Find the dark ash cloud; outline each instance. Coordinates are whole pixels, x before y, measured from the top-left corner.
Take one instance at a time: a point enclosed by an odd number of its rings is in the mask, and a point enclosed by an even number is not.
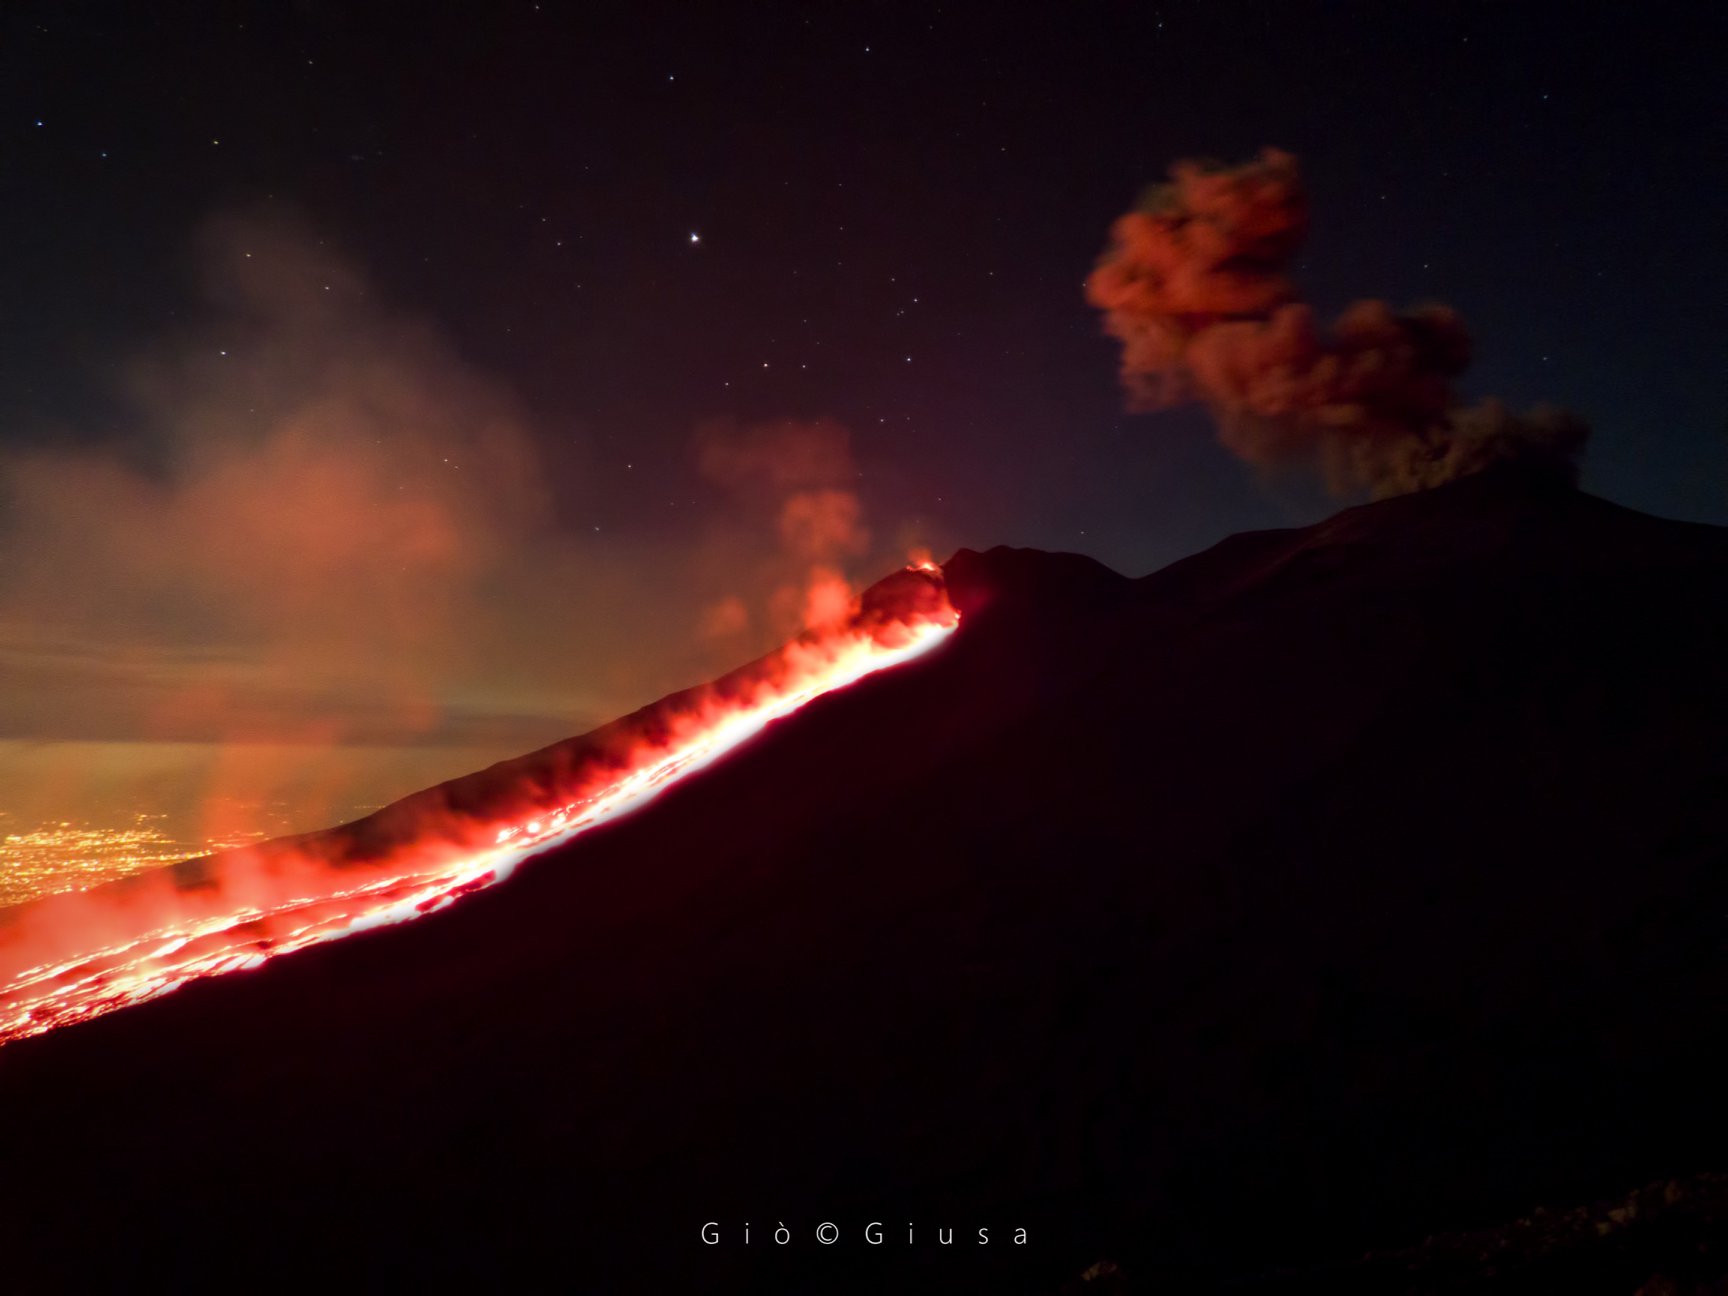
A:
[[[1354,302],[1329,329],[1318,322],[1289,277],[1289,265],[1307,233],[1308,207],[1294,156],[1269,148],[1256,160],[1233,168],[1185,160],[1112,228],[1111,243],[1086,283],[1088,300],[1105,313],[1105,329],[1122,343],[1121,375],[1133,407],[1149,411],[1196,399],[1212,409],[1223,443],[1241,459],[1261,467],[1303,462],[1319,467],[1335,491],[1383,496],[1428,488],[1506,461],[1537,465],[1572,478],[1588,429],[1565,411],[1541,408],[1519,415],[1492,401],[1465,408],[1453,386],[1471,358],[1471,339],[1458,313],[1441,304],[1399,311],[1376,299]]]

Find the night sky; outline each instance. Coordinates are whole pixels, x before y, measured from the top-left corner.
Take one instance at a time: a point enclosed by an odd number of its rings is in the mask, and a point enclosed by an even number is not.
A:
[[[578,731],[748,658],[796,627],[795,595],[816,568],[874,580],[912,551],[1009,544],[1082,551],[1136,576],[1242,529],[1310,523],[1340,504],[1302,474],[1258,475],[1219,447],[1205,411],[1126,412],[1115,347],[1081,290],[1115,219],[1178,158],[1248,159],[1270,144],[1299,157],[1313,221],[1294,274],[1323,315],[1358,297],[1452,304],[1476,338],[1465,394],[1566,404],[1593,424],[1584,487],[1661,515],[1728,524],[1728,297],[1720,238],[1728,223],[1721,60],[1728,18],[1711,6],[1186,4],[1050,7],[301,3],[9,3],[0,19],[0,736],[9,781],[52,767],[34,801],[72,814],[97,793],[66,750],[125,749],[103,788],[122,786],[148,743],[448,751],[447,774]],[[332,762],[311,756],[246,785],[345,805]],[[802,494],[840,506],[799,532],[786,510]],[[375,780],[380,796],[419,785],[399,767]]]

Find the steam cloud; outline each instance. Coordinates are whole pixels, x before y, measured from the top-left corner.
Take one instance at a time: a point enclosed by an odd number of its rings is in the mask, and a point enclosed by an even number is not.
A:
[[[307,704],[311,695],[362,699],[363,726],[399,735],[427,732],[438,724],[436,694],[474,646],[462,629],[487,576],[518,549],[547,509],[527,435],[507,396],[456,358],[432,331],[383,309],[365,278],[306,232],[281,221],[227,219],[207,227],[200,250],[205,294],[214,307],[208,332],[163,347],[131,368],[129,395],[137,411],[131,440],[74,452],[58,449],[9,455],[0,466],[13,564],[0,606],[11,641],[46,626],[83,643],[172,645],[137,726],[152,737],[194,739],[251,737],[305,741],[336,739],[330,708]],[[191,661],[181,653],[188,643],[204,647]]]
[[[856,611],[855,592],[843,573],[842,562],[868,553],[872,537],[863,520],[863,505],[852,485],[858,477],[847,430],[833,419],[811,421],[786,420],[743,428],[721,421],[702,427],[697,436],[697,462],[703,475],[748,505],[752,515],[769,509],[776,515],[781,554],[777,587],[769,602],[770,621],[780,634],[835,625]],[[739,633],[749,625],[749,610],[737,596],[728,596],[707,610],[703,631],[714,636]]]
[[[558,528],[534,431],[507,389],[466,362],[436,328],[391,306],[363,272],[298,221],[275,212],[244,212],[209,222],[193,250],[201,304],[194,321],[129,362],[113,428],[0,452],[0,671],[14,682],[0,697],[0,741],[86,743],[89,768],[63,763],[9,794],[0,809],[69,819],[94,809],[105,749],[135,755],[146,745],[218,752],[200,765],[199,832],[206,841],[256,826],[255,805],[290,795],[306,828],[356,799],[332,774],[337,749],[401,752],[368,792],[393,795],[473,767],[474,753],[511,754],[585,728],[704,672],[676,625],[687,590],[664,540],[609,537],[605,551]],[[562,489],[587,489],[576,473],[564,473]],[[444,766],[425,753],[448,748]]]
[[[1213,410],[1223,443],[1242,460],[1261,467],[1301,460],[1317,462],[1334,490],[1384,496],[1425,489],[1509,460],[1538,466],[1572,477],[1588,428],[1570,413],[1544,407],[1516,415],[1494,400],[1463,408],[1452,385],[1470,362],[1471,339],[1456,311],[1440,304],[1399,313],[1377,299],[1354,302],[1327,333],[1289,280],[1288,266],[1307,232],[1307,207],[1294,156],[1268,148],[1257,160],[1230,169],[1186,160],[1171,167],[1171,181],[1149,191],[1139,208],[1114,222],[1111,244],[1086,283],[1088,301],[1105,312],[1105,330],[1122,342],[1121,375],[1133,408],[1151,410],[1199,399]]]

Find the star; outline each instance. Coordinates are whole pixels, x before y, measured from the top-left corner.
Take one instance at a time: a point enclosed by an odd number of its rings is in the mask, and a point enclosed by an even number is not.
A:
[[[700,235],[696,232],[691,232],[689,236],[689,240],[692,244],[696,244],[700,242]]]

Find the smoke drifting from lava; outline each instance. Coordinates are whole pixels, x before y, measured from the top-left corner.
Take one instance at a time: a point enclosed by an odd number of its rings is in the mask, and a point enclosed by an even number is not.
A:
[[[860,498],[853,486],[858,476],[847,429],[832,419],[810,421],[788,420],[746,427],[719,421],[699,429],[696,443],[698,464],[703,475],[744,504],[751,516],[771,511],[775,515],[781,553],[771,562],[776,586],[767,609],[773,629],[782,637],[802,629],[823,629],[837,625],[856,610],[855,591],[843,572],[843,562],[869,553],[871,540]],[[749,626],[749,610],[737,596],[729,596],[710,607],[704,618],[704,632],[712,635],[737,634]]]
[[[1538,465],[1571,476],[1588,430],[1575,416],[1547,407],[1516,415],[1494,401],[1464,409],[1452,385],[1470,362],[1471,340],[1457,312],[1439,304],[1399,313],[1379,300],[1356,301],[1326,332],[1289,279],[1288,266],[1307,233],[1307,206],[1294,156],[1268,148],[1257,160],[1230,169],[1186,160],[1113,226],[1111,244],[1086,283],[1088,301],[1105,312],[1105,330],[1122,342],[1122,379],[1135,409],[1158,409],[1193,399],[1207,403],[1219,423],[1221,441],[1237,456],[1256,466],[1315,461],[1340,494],[1363,489],[1379,497],[1428,488],[1506,460]]]
[[[298,821],[309,828],[354,805],[355,789],[328,788],[321,804],[305,804],[305,777],[334,745],[404,751],[421,744],[450,748],[459,774],[480,750],[505,755],[578,731],[698,672],[687,636],[670,631],[681,589],[651,603],[639,598],[644,571],[672,567],[661,547],[617,541],[603,554],[558,531],[527,418],[504,388],[466,363],[436,329],[388,306],[365,274],[294,220],[275,213],[224,216],[205,227],[193,253],[202,301],[196,320],[128,365],[115,428],[0,455],[0,666],[18,682],[0,698],[0,739],[88,741],[92,747],[143,742],[217,747],[198,830],[205,841],[256,828],[255,809],[296,788]],[[75,818],[86,808],[72,787],[59,789],[57,818]],[[423,780],[426,760],[405,754],[400,760]]]
[[[201,640],[216,657],[165,680],[146,705],[143,728],[154,737],[328,740],[335,722],[324,708],[269,704],[308,694],[362,694],[371,727],[412,735],[435,726],[433,695],[470,646],[462,628],[479,582],[546,510],[525,434],[507,398],[460,362],[432,332],[381,309],[365,279],[305,232],[279,222],[228,219],[206,230],[200,257],[213,325],[133,366],[130,385],[139,431],[129,444],[81,453],[23,452],[0,463],[13,567],[2,596],[8,623],[54,627],[96,643]]]

